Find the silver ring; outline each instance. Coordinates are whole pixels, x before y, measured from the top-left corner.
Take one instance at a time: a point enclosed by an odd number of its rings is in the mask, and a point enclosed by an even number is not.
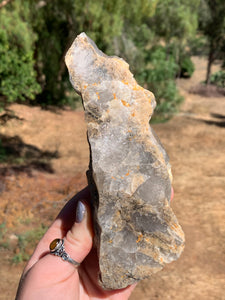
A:
[[[52,254],[60,257],[65,261],[67,261],[71,263],[77,267],[81,264],[77,262],[70,257],[69,254],[66,253],[64,246],[64,240],[62,239],[55,239],[50,243],[49,247],[51,255]]]

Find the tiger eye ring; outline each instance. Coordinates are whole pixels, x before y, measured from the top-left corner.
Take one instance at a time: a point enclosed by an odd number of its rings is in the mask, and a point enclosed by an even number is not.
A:
[[[64,246],[64,240],[62,239],[57,238],[52,241],[49,246],[50,251],[50,255],[51,254],[58,256],[62,258],[62,260],[67,261],[71,263],[77,267],[81,264],[77,262],[70,257],[69,254],[66,253]]]

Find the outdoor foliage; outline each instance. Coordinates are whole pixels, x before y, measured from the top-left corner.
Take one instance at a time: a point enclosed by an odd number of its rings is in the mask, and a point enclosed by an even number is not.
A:
[[[199,7],[199,28],[204,34],[207,38],[209,46],[208,55],[208,63],[206,77],[206,84],[210,84],[211,67],[213,62],[217,59],[221,59],[225,62],[225,0],[201,0],[201,4]]]
[[[222,88],[225,88],[225,70],[221,70],[217,72],[212,74],[210,77],[210,82],[215,85]]]
[[[13,102],[19,100],[34,99],[37,93],[42,92],[36,78],[36,73],[34,68],[35,62],[33,57],[34,53],[34,45],[35,37],[29,25],[25,22],[20,14],[19,10],[15,4],[15,8],[11,11],[4,9],[1,10],[0,27],[0,94],[5,96],[7,102]]]
[[[8,3],[0,9],[0,104],[4,105],[10,102],[28,100],[43,106],[50,105],[62,105],[74,103],[78,98],[72,91],[64,61],[65,53],[78,33],[84,31],[94,40],[100,49],[109,55],[117,55],[124,58],[128,63],[138,82],[150,89],[156,96],[157,104],[157,113],[170,114],[176,110],[181,100],[175,85],[175,80],[177,76],[190,77],[195,69],[189,57],[193,51],[197,52],[200,47],[209,47],[213,44],[213,50],[218,42],[223,49],[223,21],[221,21],[223,12],[223,0],[216,0],[217,5],[214,12],[212,0],[142,0],[138,1],[118,0],[95,0],[57,0],[53,1],[17,0]],[[198,25],[207,38],[195,38]],[[213,36],[212,32],[217,32]]]
[[[176,88],[175,79],[177,72],[179,67],[172,55],[166,59],[167,53],[166,48],[161,46],[156,47],[151,49],[147,58],[149,62],[148,66],[143,71],[138,74],[139,81],[143,84],[147,84],[148,89],[154,92],[158,104],[156,107],[156,113],[162,113],[166,118],[168,117],[177,110],[177,105],[181,102],[182,98],[179,94]]]
[[[180,68],[179,72],[180,77],[189,78],[191,77],[195,69],[194,65],[190,57],[186,55],[187,56],[181,56],[179,63],[179,68]]]
[[[43,236],[47,230],[47,228],[44,224],[40,224],[39,227],[32,229],[29,230],[23,233],[18,235],[18,253],[15,254],[12,259],[12,263],[18,264],[18,263],[29,260],[30,256],[30,253],[28,253],[29,250],[35,248],[35,247],[39,241]]]
[[[16,264],[25,261],[27,261],[30,257],[31,252],[35,247],[39,241],[43,236],[47,230],[49,228],[43,224],[41,224],[36,227],[22,232],[24,233],[18,234],[14,234],[16,241],[17,242],[13,245],[10,240],[10,233],[7,227],[6,228],[6,223],[1,223],[0,226],[0,250],[5,249],[6,249],[10,250],[11,254],[11,262]]]

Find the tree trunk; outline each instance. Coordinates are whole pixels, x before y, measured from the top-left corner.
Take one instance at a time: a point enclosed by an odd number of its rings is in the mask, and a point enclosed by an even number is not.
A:
[[[206,79],[206,84],[207,86],[210,82],[211,68],[211,67],[214,60],[214,48],[213,43],[211,40],[210,46],[208,58],[207,70]]]

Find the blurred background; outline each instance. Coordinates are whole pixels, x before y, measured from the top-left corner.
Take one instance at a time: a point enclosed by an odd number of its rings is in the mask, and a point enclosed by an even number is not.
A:
[[[81,100],[72,89],[64,61],[65,54],[76,36],[84,31],[106,55],[116,55],[125,59],[139,84],[155,93],[157,106],[151,123],[170,156],[174,178],[175,195],[172,207],[186,235],[186,247],[180,259],[138,285],[130,299],[224,299],[225,269],[225,138],[225,0],[219,0],[74,0],[48,0],[44,1],[24,0],[0,0],[0,253],[1,299],[14,299],[20,275],[36,244],[67,200],[87,184],[85,173],[88,167],[89,155],[84,117]]]

